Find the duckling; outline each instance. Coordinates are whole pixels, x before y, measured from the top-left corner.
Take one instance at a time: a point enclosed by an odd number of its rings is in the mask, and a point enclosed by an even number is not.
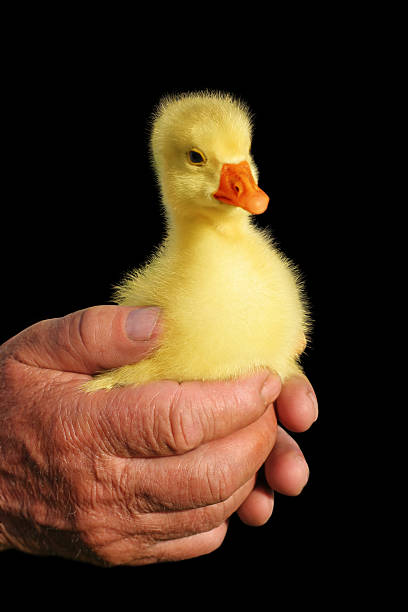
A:
[[[87,392],[163,379],[182,381],[227,379],[249,374],[264,366],[276,371],[283,381],[294,374],[303,372],[298,358],[304,349],[309,328],[309,319],[304,290],[298,269],[276,246],[268,232],[257,227],[253,219],[267,209],[269,198],[258,186],[258,171],[251,154],[252,115],[244,102],[227,93],[204,91],[164,97],[153,116],[150,144],[151,159],[159,182],[166,221],[166,237],[145,265],[127,275],[116,289],[115,300],[118,304],[132,306],[158,306],[162,309],[163,331],[158,349],[142,361],[98,374],[86,384]]]

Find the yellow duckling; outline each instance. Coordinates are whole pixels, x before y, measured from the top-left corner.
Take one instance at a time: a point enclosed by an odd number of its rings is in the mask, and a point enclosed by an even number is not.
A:
[[[269,235],[252,224],[253,215],[263,213],[270,199],[257,185],[257,169],[251,155],[251,119],[246,105],[229,95],[216,92],[196,92],[163,99],[154,117],[151,136],[152,159],[160,184],[167,223],[167,233],[163,243],[145,266],[131,273],[117,289],[115,297],[118,304],[134,306],[158,306],[162,309],[164,329],[159,349],[143,361],[99,374],[85,386],[88,391],[161,379],[186,380],[224,379],[248,374],[261,367],[268,367],[278,372],[282,379],[302,371],[298,359],[305,346],[308,318],[299,276],[293,265],[275,247]]]

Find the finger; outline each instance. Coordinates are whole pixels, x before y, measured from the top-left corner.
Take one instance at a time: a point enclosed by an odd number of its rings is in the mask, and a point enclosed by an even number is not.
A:
[[[253,489],[255,482],[255,476],[239,489],[229,498],[223,502],[193,509],[177,511],[151,512],[149,505],[134,504],[134,500],[127,500],[126,503],[120,502],[120,511],[112,514],[114,518],[114,534],[120,533],[122,538],[129,539],[136,537],[147,538],[151,541],[167,541],[182,538],[200,533],[207,532],[217,527],[231,516],[243,503]]]
[[[97,546],[93,546],[91,555],[87,553],[78,556],[81,560],[105,566],[129,565],[136,566],[168,561],[176,561],[203,555],[211,552],[221,545],[227,532],[228,524],[227,521],[208,531],[167,541],[154,541],[139,535],[134,535],[127,537],[122,534],[112,542]]]
[[[266,483],[262,482],[263,483],[257,483],[253,490],[240,507],[237,512],[238,515],[242,522],[250,526],[262,526],[269,520],[272,514],[274,506],[274,492]]]
[[[119,511],[115,512],[114,507],[103,523],[103,531],[94,528],[91,533],[91,539],[87,542],[98,558],[109,564],[126,563],[134,559],[134,550],[140,550],[142,542],[147,542],[147,548],[154,561],[160,560],[161,555],[156,555],[156,550],[178,550],[180,541],[187,542],[193,543],[208,540],[207,536],[201,539],[194,536],[215,533],[222,524],[225,528],[228,519],[243,502],[253,488],[255,480],[254,477],[230,498],[222,503],[192,510],[159,513],[143,512],[136,512],[127,504],[121,503]],[[142,556],[137,562],[146,562],[146,557]],[[172,544],[174,542],[175,546],[160,546],[167,543]]]
[[[203,445],[193,451],[181,456],[160,457],[149,461],[141,460],[137,461],[130,459],[116,461],[127,462],[127,469],[121,472],[122,487],[136,498],[145,500],[147,511],[155,512],[192,509],[222,502],[226,500],[253,477],[268,457],[275,441],[277,425],[273,405],[258,420],[246,427],[230,435]]]
[[[97,306],[69,314],[64,317],[41,321],[23,331],[8,342],[8,349],[16,359],[28,365],[36,367],[86,374],[93,374],[102,370],[109,369],[136,362],[148,355],[157,345],[160,329],[160,311],[155,307],[137,308],[118,306]]]
[[[161,540],[166,541],[194,535],[198,533],[207,532],[217,527],[228,519],[243,503],[253,489],[255,482],[255,476],[236,491],[226,500],[219,503],[188,510],[159,513],[148,513],[144,518],[144,528],[150,536],[157,540]],[[161,532],[157,534],[157,526],[160,520]],[[149,531],[150,525],[153,525],[153,530]]]
[[[162,381],[131,387],[96,392],[90,396],[85,394],[82,398],[83,410],[83,418],[88,418],[91,411],[96,430],[100,432],[102,446],[115,456],[124,457],[154,457],[184,454],[210,441],[225,437],[247,426],[258,419],[273,402],[279,393],[281,387],[280,378],[266,369],[252,376],[235,380],[226,381],[186,382],[179,384],[173,381]]]
[[[270,488],[285,495],[294,496],[299,494],[307,483],[309,476],[309,468],[298,445],[289,434],[279,427],[278,428],[276,443],[272,451],[265,464],[265,476]]]
[[[225,522],[210,531],[166,542],[160,542],[156,544],[149,549],[149,554],[144,557],[135,559],[130,558],[125,564],[135,566],[145,564],[162,562],[179,561],[209,554],[219,548],[224,540],[228,529],[228,524],[226,520]]]
[[[317,399],[312,386],[306,377],[302,376],[293,376],[284,383],[276,403],[279,421],[287,428],[295,432],[301,432],[307,430],[318,417],[318,406]]]

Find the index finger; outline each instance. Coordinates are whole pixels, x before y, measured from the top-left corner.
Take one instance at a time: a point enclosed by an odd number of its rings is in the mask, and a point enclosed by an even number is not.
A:
[[[277,401],[277,410],[279,419],[282,424],[291,431],[296,432],[302,432],[308,429],[318,417],[318,402],[313,388],[311,384],[305,376],[296,375],[290,378],[283,384],[281,392]]]
[[[178,383],[174,381],[160,381],[132,387],[98,391],[92,394],[93,418],[99,423],[96,429],[102,436],[102,448],[119,457],[152,457],[184,454],[207,442],[224,437],[245,427],[260,418],[265,411],[274,401],[280,392],[281,384],[279,376],[263,369],[254,375],[234,380],[224,381],[193,381]]]

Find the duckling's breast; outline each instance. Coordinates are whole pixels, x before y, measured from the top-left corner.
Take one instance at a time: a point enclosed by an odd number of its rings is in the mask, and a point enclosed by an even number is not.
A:
[[[158,304],[163,310],[165,332],[160,347],[151,360],[151,370],[155,378],[170,378],[179,380],[227,378],[247,373],[259,367],[270,367],[279,372],[284,379],[296,366],[296,348],[299,344],[299,337],[303,333],[304,315],[295,276],[285,260],[268,245],[262,243],[230,244],[225,242],[207,241],[178,256],[164,258],[161,265],[156,265],[156,273],[139,280],[139,288],[134,287],[142,304]]]

